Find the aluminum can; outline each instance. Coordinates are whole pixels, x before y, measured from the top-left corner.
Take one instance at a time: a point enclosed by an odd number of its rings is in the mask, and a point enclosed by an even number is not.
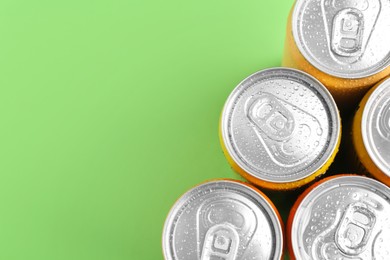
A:
[[[341,133],[341,124],[336,104],[327,89],[317,80],[308,74],[294,69],[284,68],[272,68],[255,73],[242,81],[233,91],[228,98],[223,109],[220,122],[220,137],[222,148],[227,159],[235,171],[254,184],[272,190],[292,190],[309,183],[325,172],[332,162],[338,150]]]
[[[341,110],[349,109],[358,103],[369,88],[390,74],[390,0],[297,0],[288,19],[283,66],[296,68],[311,74],[319,80],[330,90]]]
[[[310,260],[340,259],[345,260],[385,260],[390,259],[390,188],[371,178],[355,175],[340,175],[324,179],[312,186],[300,196],[291,210],[287,225],[288,245],[291,259]]]
[[[164,226],[162,244],[165,260],[205,260],[218,259],[231,260],[240,259],[244,260],[259,259],[281,260],[283,255],[283,225],[277,210],[269,199],[257,189],[243,182],[225,179],[207,182],[190,190],[177,200],[169,213]]]
[[[358,161],[365,170],[377,179],[390,186],[390,78],[388,78],[379,83],[367,93],[361,102],[359,108],[354,117],[352,127],[352,141]]]

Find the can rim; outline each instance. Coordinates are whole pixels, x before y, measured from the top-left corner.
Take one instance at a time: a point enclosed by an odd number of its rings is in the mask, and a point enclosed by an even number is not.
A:
[[[284,244],[283,229],[279,213],[268,197],[263,193],[251,185],[243,182],[231,179],[221,179],[215,180],[207,181],[196,186],[187,191],[177,199],[177,200],[170,210],[164,224],[162,236],[162,245],[164,257],[167,260],[173,260],[175,259],[172,253],[170,242],[171,230],[175,223],[173,223],[178,212],[188,200],[196,194],[201,192],[202,188],[215,185],[227,184],[232,186],[230,189],[225,187],[224,190],[228,190],[233,192],[237,190],[246,190],[240,194],[245,195],[250,199],[259,204],[265,211],[264,213],[268,215],[267,217],[269,225],[273,227],[276,242],[273,259],[276,260],[280,260],[283,254]]]
[[[385,92],[390,93],[390,77],[379,84],[374,90],[369,97],[363,109],[361,124],[360,124],[362,136],[364,146],[369,156],[374,163],[376,167],[377,167],[386,175],[390,178],[390,169],[385,166],[382,159],[380,158],[380,154],[377,152],[372,135],[370,135],[370,124],[364,124],[371,121],[375,108],[379,105],[377,101],[376,103],[377,98]]]
[[[372,69],[368,70],[363,70],[362,72],[354,73],[345,73],[335,70],[333,70],[325,66],[323,66],[321,62],[316,59],[306,47],[298,32],[298,26],[299,28],[298,19],[299,11],[303,6],[305,1],[306,2],[310,0],[296,0],[294,7],[293,13],[291,17],[292,21],[292,32],[295,43],[300,52],[307,61],[313,66],[317,69],[329,75],[340,78],[345,79],[360,79],[369,77],[377,74],[383,71],[390,66],[390,53],[387,58],[375,65]]]
[[[303,259],[301,255],[301,251],[302,247],[299,246],[297,237],[299,237],[297,224],[298,226],[301,222],[299,216],[306,212],[302,211],[307,209],[311,203],[315,201],[319,196],[336,187],[347,186],[355,186],[362,187],[366,189],[370,189],[372,192],[377,193],[379,197],[383,194],[387,195],[387,198],[390,199],[390,188],[384,184],[374,179],[363,176],[355,175],[338,175],[325,179],[318,184],[314,184],[308,188],[309,191],[301,201],[295,211],[292,222],[291,227],[290,240],[292,250],[294,254],[297,259]]]
[[[341,133],[341,120],[336,103],[333,98],[328,89],[318,80],[316,78],[305,72],[297,69],[284,67],[274,67],[261,70],[251,74],[240,82],[233,90],[228,97],[223,108],[221,118],[221,132],[222,140],[227,151],[234,162],[249,175],[256,179],[272,183],[281,184],[291,183],[303,180],[304,179],[321,169],[336,151],[337,147],[338,139]],[[295,177],[288,180],[277,180],[264,177],[259,178],[259,176],[242,162],[235,152],[229,139],[228,127],[229,116],[229,112],[232,108],[234,104],[232,104],[236,95],[242,91],[243,83],[249,80],[256,75],[269,73],[275,71],[283,71],[293,73],[301,74],[314,82],[315,90],[321,91],[320,93],[325,95],[323,97],[329,107],[330,117],[333,123],[329,128],[332,129],[332,135],[328,144],[328,147],[322,155],[327,155],[321,158],[322,162],[314,169],[300,177]],[[304,173],[304,170],[300,171]]]

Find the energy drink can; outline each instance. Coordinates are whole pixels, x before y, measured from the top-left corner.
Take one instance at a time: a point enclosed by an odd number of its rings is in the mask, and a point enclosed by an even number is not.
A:
[[[389,243],[390,239],[390,189],[376,180],[361,176],[353,175],[340,175],[324,179],[312,186],[300,196],[291,210],[287,225],[288,245],[291,259],[308,260],[330,259],[355,260],[389,259],[390,255]]]
[[[352,141],[358,160],[367,172],[377,179],[390,186],[390,77],[377,85],[368,92],[361,102],[359,108],[356,113],[353,121],[352,130]]]
[[[255,188],[245,183],[232,180],[217,180],[202,184],[190,190],[178,199],[168,215],[164,226],[162,243],[165,260],[206,260],[219,259],[230,260],[241,259],[245,260],[256,259],[264,259],[281,260],[283,253],[283,225],[278,212],[271,201],[262,193]]]
[[[244,80],[236,87],[228,98],[223,109],[220,122],[220,138],[222,147],[226,157],[233,169],[254,184],[272,190],[292,190],[309,183],[325,172],[332,162],[338,150],[341,133],[341,124],[336,104],[328,91],[319,81],[307,74],[294,69],[284,68],[272,68],[255,73]]]
[[[354,107],[368,90],[372,86],[385,77],[390,74],[390,35],[389,31],[390,25],[390,1],[380,0],[297,0],[290,14],[288,21],[283,66],[293,67],[304,71],[312,75],[323,83],[330,91],[341,109]]]

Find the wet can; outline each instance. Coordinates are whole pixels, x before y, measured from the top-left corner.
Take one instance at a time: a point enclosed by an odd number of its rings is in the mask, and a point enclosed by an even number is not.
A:
[[[162,243],[165,260],[202,260],[221,259],[230,260],[241,259],[245,260],[254,259],[261,259],[278,260],[282,259],[284,243],[283,238],[283,226],[278,211],[267,197],[257,189],[243,182],[225,179],[207,182],[190,190],[177,200],[169,213],[164,226]]]
[[[292,190],[306,185],[325,172],[332,162],[338,150],[341,133],[341,125],[337,107],[330,93],[320,82],[308,74],[294,69],[284,68],[272,68],[255,73],[242,81],[233,91],[228,98],[223,109],[220,122],[220,139],[223,151],[232,168],[252,183],[270,190]]]
[[[341,110],[346,110],[355,107],[369,88],[390,74],[390,36],[389,32],[390,24],[390,1],[384,0],[297,0],[288,19],[283,66],[296,68],[311,74],[319,80],[330,90]]]
[[[288,245],[291,259],[308,260],[324,259],[361,260],[369,260],[390,259],[390,188],[371,178],[355,175],[339,175],[324,179],[313,185],[300,196],[291,210],[287,225],[287,233]]]
[[[379,83],[364,96],[354,117],[352,127],[352,141],[355,153],[357,158],[356,162],[371,175],[377,179],[390,186],[390,78],[389,78]]]

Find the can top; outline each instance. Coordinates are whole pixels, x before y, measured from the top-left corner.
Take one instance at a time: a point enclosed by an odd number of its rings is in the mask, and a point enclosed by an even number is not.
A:
[[[333,178],[322,183],[309,192],[297,208],[291,228],[291,243],[296,259],[310,260],[315,259],[359,259],[363,260],[380,259],[389,259],[390,251],[388,244],[390,240],[390,188],[377,181],[366,177],[350,175]]]
[[[389,177],[390,177],[390,78],[380,84],[372,93],[366,103],[363,111],[361,127],[363,143],[371,159],[379,169]]]
[[[342,78],[364,78],[378,73],[390,65],[390,33],[390,0],[297,0],[292,18],[292,28],[293,36],[298,47],[303,56],[316,68],[330,75]]]
[[[288,183],[303,179],[313,174],[324,165],[335,151],[340,133],[340,122],[336,104],[326,88],[318,81],[311,76],[298,70],[283,68],[272,68],[255,73],[244,80],[235,88],[225,103],[221,119],[221,136],[227,151],[238,166],[255,178],[274,183]]]
[[[163,251],[166,260],[173,260],[224,259],[228,260],[241,259],[271,259],[278,260],[282,257],[283,245],[283,239],[281,223],[279,221],[278,215],[266,198],[248,185],[232,180],[219,180],[202,184],[185,193],[173,206],[166,220],[163,232]]]

